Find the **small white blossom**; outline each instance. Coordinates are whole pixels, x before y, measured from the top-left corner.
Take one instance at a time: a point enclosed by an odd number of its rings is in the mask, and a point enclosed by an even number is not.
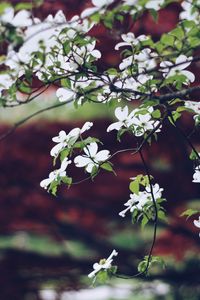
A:
[[[80,135],[81,134],[90,129],[93,125],[93,123],[91,122],[86,122],[81,129],[79,128],[75,128],[71,130],[67,135],[65,131],[60,131],[58,136],[52,138],[53,142],[57,143],[51,150],[50,155],[54,157],[57,157],[61,150],[65,148],[66,147],[71,148],[72,146],[77,140]]]
[[[60,168],[53,171],[49,174],[49,178],[45,179],[40,182],[40,186],[45,189],[47,189],[50,184],[54,181],[56,181],[61,177],[65,177],[66,175],[66,169],[69,164],[71,164],[71,160],[68,160],[68,158],[65,158],[62,162],[61,166]]]
[[[102,270],[107,270],[111,268],[112,267],[113,257],[118,255],[118,252],[115,250],[113,250],[109,257],[106,259],[101,259],[99,263],[95,263],[93,266],[94,271],[93,271],[87,275],[89,276],[87,277],[91,278],[95,277],[98,272]]]
[[[100,163],[104,162],[105,161],[110,157],[110,152],[107,150],[102,150],[98,152],[98,146],[96,142],[93,142],[83,148],[84,153],[85,153],[84,155],[80,155],[76,157],[75,156],[74,162],[77,168],[78,167],[86,167],[86,170],[88,173],[92,173],[93,168],[96,167],[98,168]]]
[[[134,33],[130,32],[126,34],[122,34],[121,37],[123,41],[124,42],[121,42],[115,45],[115,50],[119,50],[120,47],[127,46],[131,46],[136,45],[141,42],[147,39],[148,38],[144,35],[141,35],[137,37],[135,37]]]
[[[113,130],[117,130],[118,131],[123,128],[123,127],[128,128],[132,131],[135,136],[141,136],[147,131],[153,130],[159,123],[159,121],[154,121],[156,120],[152,119],[151,113],[153,112],[153,108],[152,107],[146,108],[147,112],[146,114],[139,114],[139,109],[137,108],[133,110],[129,115],[128,111],[128,107],[127,106],[123,107],[125,108],[117,107],[115,111],[115,115],[116,117],[119,121],[112,124],[107,128],[107,132],[109,132]],[[160,132],[160,127],[155,131],[156,132]]]
[[[145,191],[141,191],[137,194],[130,194],[130,199],[123,205],[128,207],[119,213],[119,214],[121,217],[125,217],[126,214],[129,210],[131,213],[135,210],[137,210],[141,211],[146,204],[147,202],[152,201],[151,189],[148,185],[145,189]],[[155,201],[158,199],[160,199],[162,197],[162,193],[163,189],[159,187],[160,186],[156,183],[155,185],[152,185],[152,188]]]
[[[117,107],[115,110],[115,115],[116,117],[119,121],[112,124],[107,128],[107,132],[109,132],[113,130],[119,130],[123,127],[129,128],[128,127],[131,125],[130,120],[131,118],[128,112],[128,106],[123,107],[125,108]]]
[[[186,78],[186,82],[183,83],[188,84],[191,82],[194,82],[195,78],[194,74],[192,72],[185,70],[184,69],[188,67],[191,63],[191,61],[192,57],[186,57],[186,56],[182,54],[178,56],[175,62],[175,65],[177,66],[172,66],[174,65],[173,63],[169,61],[165,61],[161,62],[160,67],[161,65],[162,69],[160,69],[163,73],[164,77],[168,78],[169,77],[174,76],[178,74],[180,75],[184,75]]]

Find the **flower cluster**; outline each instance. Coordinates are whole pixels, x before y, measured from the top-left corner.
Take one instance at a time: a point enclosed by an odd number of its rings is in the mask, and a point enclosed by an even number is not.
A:
[[[107,128],[107,132],[109,132],[113,130],[117,130],[118,131],[124,128],[131,131],[134,135],[138,137],[143,135],[146,133],[145,132],[153,130],[159,125],[159,121],[156,120],[152,118],[153,109],[152,107],[148,107],[144,109],[142,108],[137,108],[135,109],[129,114],[127,105],[124,108],[118,107],[115,110],[115,115],[116,117],[119,121],[112,124]],[[155,132],[159,132],[160,130],[161,124],[155,131]]]
[[[71,130],[67,135],[65,131],[60,131],[58,136],[52,138],[53,142],[57,143],[51,150],[50,152],[51,156],[56,157],[57,157],[62,150],[66,147],[69,149],[73,147],[73,146],[80,136],[82,134],[86,131],[90,129],[93,125],[93,123],[91,122],[86,122],[81,129],[79,128],[75,128]]]
[[[155,185],[152,185],[152,191],[150,185],[147,185],[144,190],[145,191],[139,191],[138,193],[130,194],[130,199],[123,205],[128,207],[119,213],[119,214],[121,217],[125,217],[126,214],[129,210],[132,214],[135,211],[142,211],[143,209],[146,205],[151,206],[152,206],[152,192],[153,194],[155,201],[162,198],[162,193],[163,189],[159,187],[160,186],[156,183]]]
[[[50,173],[48,178],[43,180],[40,182],[40,186],[45,189],[47,189],[49,186],[50,191],[51,190],[54,188],[50,185],[55,182],[55,187],[62,181],[65,176],[66,178],[66,169],[69,164],[71,164],[72,161],[67,158],[65,158],[62,162],[60,168],[55,170]],[[56,190],[55,191],[56,193]]]
[[[89,173],[91,173],[99,168],[100,164],[108,160],[110,156],[110,152],[107,150],[102,150],[98,152],[98,146],[96,142],[94,142],[90,144],[83,148],[83,151],[85,154],[77,156],[74,160],[76,167],[85,167],[85,170]]]

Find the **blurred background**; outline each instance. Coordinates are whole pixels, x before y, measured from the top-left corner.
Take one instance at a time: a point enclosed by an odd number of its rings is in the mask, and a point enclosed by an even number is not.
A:
[[[164,188],[164,195],[167,200],[165,207],[169,217],[167,222],[160,222],[154,254],[162,256],[166,261],[166,269],[155,267],[149,277],[130,280],[115,279],[105,286],[93,288],[87,274],[92,271],[93,263],[103,257],[107,257],[114,248],[120,252],[115,260],[121,273],[132,275],[137,272],[137,264],[147,254],[151,244],[153,228],[149,225],[142,232],[139,226],[131,225],[129,217],[123,219],[118,216],[129,196],[129,178],[144,172],[139,156],[130,156],[127,152],[114,157],[113,163],[117,176],[105,172],[96,177],[94,182],[88,181],[72,187],[59,189],[57,197],[51,196],[39,186],[40,181],[47,177],[52,168],[52,161],[49,152],[53,145],[51,138],[61,130],[68,131],[77,126],[82,126],[85,120],[95,121],[90,133],[104,142],[104,147],[112,152],[125,148],[135,146],[135,140],[125,135],[122,143],[116,143],[116,133],[106,134],[106,128],[112,122],[113,109],[99,105],[84,104],[77,112],[71,104],[39,115],[19,128],[0,143],[0,269],[0,300],[7,300],[126,300],[170,300],[175,299],[198,300],[200,295],[199,276],[199,239],[198,232],[194,227],[192,217],[187,221],[179,215],[187,208],[200,209],[199,203],[200,185],[192,183],[193,165],[188,158],[189,148],[178,132],[166,124],[157,143],[144,149],[144,154],[155,180]],[[98,38],[97,47],[102,51],[102,58],[99,64],[101,68],[117,66],[119,61],[119,53],[113,47],[120,39],[120,35],[129,31],[129,27],[137,35],[142,33],[151,34],[156,41],[162,33],[167,32],[175,27],[181,9],[179,3],[170,5],[159,12],[158,24],[146,13],[140,22],[133,23],[128,18],[121,24],[116,23],[111,33],[101,25],[96,26],[90,33]],[[7,132],[13,124],[34,112],[57,102],[53,88],[29,104],[14,108],[0,108],[0,134]],[[54,14],[61,8],[69,18],[90,6],[90,1],[62,0],[53,1],[45,0],[42,6],[34,11],[35,15],[44,18],[49,14]],[[191,115],[185,113],[180,124],[187,134],[192,130],[193,122]],[[193,143],[200,152],[199,131],[193,135]],[[72,176],[78,179],[85,175],[78,170]],[[200,67],[197,62],[194,67],[197,75]],[[13,5],[22,1],[12,1]]]

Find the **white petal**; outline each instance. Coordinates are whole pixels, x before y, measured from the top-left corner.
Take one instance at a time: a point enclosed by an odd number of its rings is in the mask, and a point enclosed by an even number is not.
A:
[[[190,82],[194,82],[195,80],[195,76],[192,72],[185,70],[180,72],[182,73],[181,74],[185,75]]]
[[[56,157],[57,157],[60,151],[64,148],[64,144],[62,143],[60,143],[56,145],[51,149],[50,154],[51,156]]]
[[[30,12],[29,12],[25,10],[22,10],[17,13],[12,21],[12,25],[16,26],[17,27],[25,27],[30,26],[32,25],[32,21]]]
[[[125,42],[121,42],[117,44],[116,44],[114,49],[117,50],[119,50],[120,47],[131,45],[129,43]]]
[[[86,146],[88,147],[84,147],[83,151],[89,156],[94,157],[96,155],[98,148],[98,146],[96,142],[94,142],[88,145]]]
[[[125,108],[117,107],[115,111],[115,116],[121,121],[123,121],[127,119],[128,115],[128,106],[123,107]]]
[[[88,173],[91,173],[93,169],[94,166],[98,166],[97,167],[99,166],[94,163],[95,162],[89,161],[91,162],[87,165],[86,170]]]
[[[94,57],[99,59],[100,57],[101,59],[101,52],[100,51],[95,49],[96,50],[93,50],[90,54]]]
[[[60,171],[65,171],[68,165],[72,163],[72,161],[67,159],[69,158],[67,156],[62,162],[61,164]]]
[[[96,154],[95,158],[96,160],[102,162],[100,161],[104,161],[107,160],[110,156],[110,152],[107,150],[102,150]]]
[[[200,218],[199,216],[199,220],[194,220],[193,222],[196,227],[200,228]]]
[[[81,134],[86,131],[90,129],[93,125],[93,123],[91,122],[86,122],[83,126],[80,131],[81,133]]]
[[[71,90],[64,88],[59,88],[56,92],[56,96],[57,96],[59,101],[62,102],[64,102],[70,100],[71,97],[72,99],[75,95],[75,92]]]
[[[87,157],[82,156],[78,155],[80,156],[75,157],[74,162],[77,168],[78,167],[84,167],[88,165],[91,161],[91,159]]]
[[[46,179],[45,179],[40,182],[40,186],[45,189],[47,189],[48,185],[53,181],[49,178],[48,178]]]
[[[60,131],[58,136],[52,138],[52,142],[53,141],[57,143],[63,142],[66,138],[67,137],[66,132],[62,130],[63,131]]]
[[[98,8],[96,7],[90,7],[92,8],[88,8],[84,10],[81,14],[81,18],[85,18],[91,15],[97,11],[98,11]]]
[[[192,63],[187,61],[190,59],[192,58],[190,57],[189,59],[188,57],[184,55],[180,55],[176,60],[176,64],[182,64],[178,66],[177,65],[178,70],[182,70],[188,67],[188,66]]]
[[[121,129],[121,128],[123,125],[123,123],[119,121],[120,122],[111,123],[113,124],[109,125],[108,129],[107,127],[107,132],[109,132],[113,130],[117,130]]]

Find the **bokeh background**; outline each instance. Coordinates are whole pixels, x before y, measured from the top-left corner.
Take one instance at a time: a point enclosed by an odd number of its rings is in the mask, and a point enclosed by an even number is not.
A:
[[[149,277],[130,280],[115,279],[110,284],[93,289],[87,275],[92,269],[93,262],[108,256],[114,247],[120,253],[116,260],[121,273],[131,275],[137,272],[137,263],[149,252],[153,231],[149,225],[142,232],[138,225],[131,225],[129,218],[123,219],[118,216],[129,196],[129,178],[144,172],[140,157],[124,153],[116,156],[113,161],[117,175],[102,173],[93,182],[89,181],[68,188],[61,188],[56,198],[50,195],[39,187],[40,181],[45,178],[52,169],[52,162],[49,152],[53,145],[51,138],[61,130],[68,131],[76,126],[81,126],[85,120],[94,121],[94,126],[91,130],[91,135],[101,139],[105,147],[113,152],[123,148],[134,147],[136,141],[127,135],[121,143],[116,142],[116,133],[106,134],[106,129],[112,119],[113,110],[106,106],[85,104],[78,112],[71,104],[39,115],[19,128],[0,143],[0,300],[7,300],[115,300],[147,299],[156,300],[169,300],[174,299],[197,300],[200,294],[199,277],[199,235],[193,224],[193,217],[187,221],[179,215],[188,207],[199,209],[200,185],[192,183],[193,166],[188,157],[190,149],[178,132],[166,123],[157,143],[153,143],[152,147],[145,147],[144,154],[155,180],[164,188],[164,195],[167,200],[165,207],[169,217],[167,222],[159,222],[159,233],[154,251],[154,255],[161,255],[166,261],[166,269],[155,267]],[[111,33],[101,25],[96,26],[90,34],[98,38],[97,46],[103,54],[98,68],[117,66],[120,58],[118,52],[114,50],[114,46],[120,39],[120,35],[130,30],[138,34],[151,34],[156,42],[162,33],[170,31],[176,25],[181,8],[179,3],[170,5],[159,13],[158,23],[154,22],[149,14],[145,13],[141,21],[134,24],[127,17],[122,24],[115,23]],[[0,108],[0,134],[7,132],[15,122],[38,110],[56,102],[55,91],[52,86],[47,92],[32,103],[16,108]],[[41,7],[34,10],[34,14],[44,19],[49,13],[54,14],[61,8],[69,18],[90,6],[90,1],[62,0],[53,1],[45,0]],[[191,115],[185,113],[179,124],[188,133],[192,130],[193,120]],[[197,131],[192,138],[194,145],[200,150],[199,132]],[[196,62],[192,69],[198,76],[194,84],[198,85],[200,66]],[[74,173],[75,178],[80,179],[85,175],[77,169]],[[14,5],[22,1],[11,1]],[[198,94],[193,96],[198,100]]]

